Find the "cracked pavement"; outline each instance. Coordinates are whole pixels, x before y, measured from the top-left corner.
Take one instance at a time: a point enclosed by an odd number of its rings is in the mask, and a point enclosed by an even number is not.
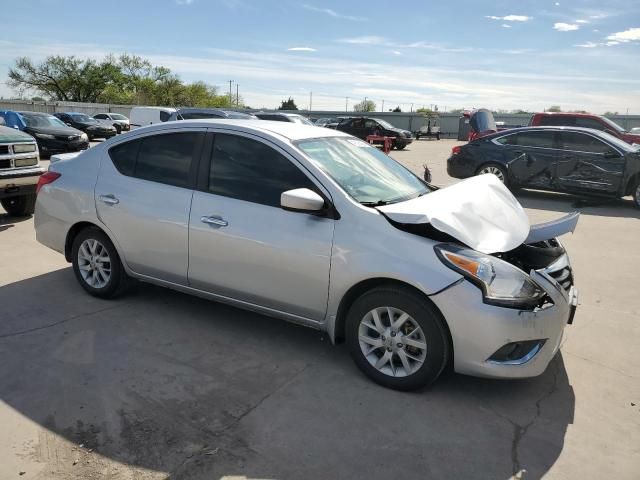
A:
[[[601,479],[637,479],[640,472],[640,361],[635,353],[640,337],[640,297],[635,293],[640,262],[640,214],[624,203],[585,207],[575,235],[562,238],[572,257],[582,301],[574,325],[568,327],[561,352],[541,377],[517,381],[494,381],[448,374],[428,390],[414,393],[393,392],[371,383],[358,372],[344,347],[335,347],[319,332],[141,283],[119,301],[101,301],[84,294],[61,256],[35,243],[32,219],[11,219],[0,211],[0,421],[0,478],[145,480],[168,479],[216,479],[228,476],[292,479],[358,478]],[[437,184],[448,184],[444,163],[455,141],[419,141],[392,156],[417,172],[428,161]],[[519,195],[533,221],[546,220],[572,209],[573,197],[526,192]]]

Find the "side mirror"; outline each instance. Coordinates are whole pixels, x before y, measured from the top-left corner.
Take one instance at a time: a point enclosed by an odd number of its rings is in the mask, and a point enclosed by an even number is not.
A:
[[[300,188],[283,192],[281,195],[281,207],[285,210],[299,212],[313,213],[320,211],[324,208],[325,201],[319,194],[307,188]]]

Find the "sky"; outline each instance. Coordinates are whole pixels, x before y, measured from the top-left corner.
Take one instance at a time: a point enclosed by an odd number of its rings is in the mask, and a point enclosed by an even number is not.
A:
[[[100,58],[110,53],[134,53],[173,70],[185,81],[202,80],[228,92],[230,79],[246,103],[255,108],[274,108],[291,95],[300,108],[350,110],[365,98],[375,101],[378,111],[400,106],[403,111],[435,105],[441,110],[460,108],[524,109],[538,111],[556,104],[566,110],[582,109],[597,113],[614,111],[640,114],[640,0],[559,0],[420,1],[236,0],[139,0],[100,2],[73,0],[3,1],[3,27],[0,31],[0,96],[11,97],[17,94],[5,84],[8,70],[19,55],[38,61],[55,54]]]

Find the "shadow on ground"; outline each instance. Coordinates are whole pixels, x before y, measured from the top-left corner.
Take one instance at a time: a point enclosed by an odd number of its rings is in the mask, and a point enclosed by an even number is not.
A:
[[[640,209],[634,206],[634,203],[631,197],[619,198],[607,198],[587,196],[580,196],[560,193],[531,190],[522,190],[514,192],[519,202],[526,208],[562,212],[580,211],[582,215],[613,217],[623,217],[640,219]]]
[[[450,374],[425,392],[401,393],[379,387],[364,378],[350,361],[344,347],[334,347],[318,332],[145,284],[118,301],[103,301],[87,296],[76,283],[70,268],[0,287],[0,400],[54,434],[43,435],[30,453],[46,464],[46,478],[86,478],[98,469],[94,460],[73,464],[65,439],[82,446],[87,459],[105,459],[166,473],[170,479],[216,479],[223,475],[240,474],[253,478],[472,478],[505,479],[524,469],[526,478],[540,478],[554,463],[562,450],[567,426],[573,422],[575,398],[560,354],[540,378],[517,381],[491,381]]]

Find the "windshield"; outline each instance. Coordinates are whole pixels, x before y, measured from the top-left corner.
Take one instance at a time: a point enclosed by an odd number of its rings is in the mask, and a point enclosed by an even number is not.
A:
[[[296,142],[297,147],[309,157],[317,167],[321,169],[331,177],[352,197],[358,202],[369,205],[380,205],[399,202],[417,197],[430,191],[422,181],[408,170],[391,158],[367,143],[357,139],[340,137],[303,140]]]
[[[625,131],[623,128],[616,123],[609,119],[605,117],[601,117],[603,121],[615,131],[619,132],[620,133],[624,133]]]
[[[127,120],[127,116],[126,118],[125,116],[120,114],[116,114],[112,113],[113,114],[110,114],[112,119],[117,120]]]
[[[396,129],[396,127],[395,127],[388,122],[384,120],[380,119],[373,119],[377,122],[382,126],[385,128],[390,129]]]
[[[63,127],[67,128],[66,124],[57,118],[53,116],[49,115],[41,115],[21,114],[23,120],[25,124],[29,127]]]
[[[293,122],[308,125],[314,125],[311,121],[304,117],[299,115],[289,115],[289,117]]]
[[[84,123],[97,123],[97,120],[85,114],[70,114],[69,116],[75,121],[77,122]]]

